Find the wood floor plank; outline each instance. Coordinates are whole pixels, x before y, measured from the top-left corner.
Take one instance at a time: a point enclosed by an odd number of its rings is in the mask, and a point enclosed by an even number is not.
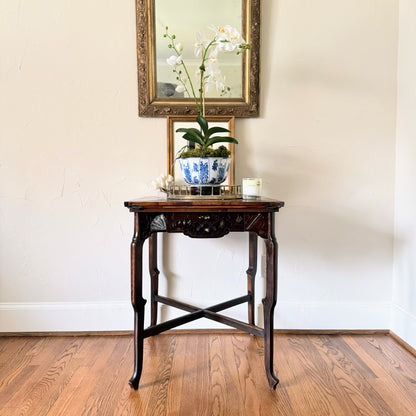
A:
[[[69,381],[72,376],[72,372],[76,367],[73,370],[69,368],[69,364],[79,348],[82,340],[73,338],[55,357],[50,366],[39,366],[30,378],[31,380],[31,388],[29,391],[21,389],[21,395],[16,396],[6,404],[6,406],[17,407],[19,404],[19,416],[29,415],[31,416],[44,415],[52,406],[59,396],[62,390]],[[36,408],[33,407],[36,403]]]
[[[82,366],[77,369],[71,378],[69,382],[62,391],[59,397],[51,407],[46,415],[47,416],[66,415],[77,414],[81,415],[81,413],[94,385],[98,383],[98,377],[90,373],[90,368],[86,366]]]
[[[293,374],[287,364],[286,359],[288,351],[285,351],[282,347],[281,340],[285,335],[282,334],[274,337],[274,346],[275,370],[276,374],[279,379],[279,383],[275,391],[275,400],[270,396],[269,400],[263,402],[262,400],[261,409],[265,415],[271,414],[282,415],[292,415],[296,414],[289,396],[288,389],[290,385]],[[255,345],[257,345],[257,348],[262,350],[262,361],[264,358],[264,343],[262,339],[254,338]],[[261,365],[259,365],[254,368],[257,377],[260,381],[264,373]],[[262,384],[262,389],[267,390],[261,394],[260,399],[274,392],[268,388],[267,384]]]
[[[186,355],[186,338],[177,335],[176,340],[176,347],[174,359],[172,363],[171,376],[171,381],[168,385],[167,400],[167,408],[172,416],[180,416],[179,412],[181,403],[182,391],[184,375],[184,366],[187,358]]]
[[[158,376],[158,363],[159,357],[156,356],[155,351],[157,350],[157,346],[164,343],[164,338],[160,336],[144,339],[144,357],[146,357],[144,364],[139,388],[137,391],[130,389],[126,382],[118,401],[115,406],[115,410],[114,415],[121,416],[135,416],[148,415],[147,411],[150,400],[153,387],[157,384]],[[128,371],[128,379],[133,371],[133,343],[131,339],[128,342],[127,356],[130,357],[130,363],[126,364]]]
[[[142,378],[137,391],[130,389],[128,381],[133,370],[133,344],[130,336],[54,337],[0,337],[0,416],[84,416],[153,416],[175,415],[182,416],[238,416],[242,415],[313,416],[333,415],[338,416],[412,416],[416,414],[416,359],[388,336],[378,334],[368,335],[322,335],[280,334],[275,336],[274,361],[280,382],[275,390],[269,389],[264,367],[264,340],[240,332],[208,334],[185,332],[180,334],[168,332],[145,340]]]
[[[163,343],[159,343],[162,348],[158,350],[157,370],[157,382],[153,386],[150,401],[153,405],[153,411],[148,415],[163,415],[167,414],[167,407],[168,387],[171,381],[174,357],[177,344],[177,337],[175,336],[163,335]]]
[[[112,344],[108,346],[105,360],[97,360],[94,366],[97,370],[92,369],[92,373],[97,375],[99,381],[95,384],[90,392],[89,397],[81,414],[94,414],[101,415],[110,414],[114,409],[114,403],[120,395],[122,390],[125,385],[125,381],[128,377],[128,374],[125,370],[127,361],[130,361],[131,356],[127,356],[127,347],[126,343],[122,343],[120,339],[114,338]]]
[[[404,395],[400,388],[396,385],[390,377],[388,377],[383,379],[379,378],[375,379],[369,381],[373,388],[382,396],[384,401],[388,404],[392,411],[394,415],[405,416],[416,416],[416,402],[406,395]],[[400,400],[397,399],[400,397]]]
[[[258,395],[254,392],[247,392],[247,386],[253,383],[251,367],[245,360],[246,350],[239,335],[229,335],[225,336],[219,335],[221,343],[216,345],[221,349],[217,350],[217,354],[221,354],[222,362],[224,364],[226,373],[226,382],[227,408],[231,414],[245,414],[248,407],[253,408],[258,408],[259,404]],[[228,397],[232,398],[230,401]]]
[[[374,336],[357,336],[356,342],[366,350],[381,365],[387,370],[397,386],[399,386],[403,393],[410,396],[416,403],[416,361],[412,355],[407,351],[405,350],[390,337]]]
[[[29,364],[25,367],[23,366],[26,376],[21,383],[17,383],[16,379],[12,379],[11,383],[14,387],[13,391],[6,396],[5,400],[1,402],[3,407],[12,408],[22,406],[26,399],[33,391],[39,382],[47,373],[51,366],[58,360],[62,353],[62,350],[66,348],[68,344],[68,341],[63,339],[57,339],[43,345],[48,345],[44,350],[40,350],[39,357],[27,354],[27,352],[31,351],[35,344],[32,344],[31,348],[23,353],[23,349],[18,348],[16,355],[16,360],[12,360],[15,364],[19,359],[19,357],[24,360],[25,365],[29,360]],[[7,379],[10,374],[16,375],[15,371],[20,371],[20,364],[12,371],[8,374],[6,371],[4,379]],[[0,396],[4,391],[4,387],[0,387]],[[25,344],[25,338],[20,338],[21,342]],[[47,351],[48,357],[45,357]]]
[[[187,337],[186,354],[187,359],[184,368],[184,376],[182,390],[182,397],[188,400],[181,400],[181,406],[179,412],[180,415],[193,415],[204,416],[210,414],[210,404],[207,393],[209,390],[209,379],[208,346],[207,337],[200,337],[193,335]]]
[[[328,412],[332,414],[346,415],[353,414],[357,409],[357,405],[351,398],[351,385],[347,390],[344,386],[345,382],[341,381],[344,375],[337,367],[337,362],[333,360],[335,351],[328,349],[324,341],[323,337],[311,336],[301,342],[309,346],[304,357],[313,364],[307,373],[307,377],[312,378],[322,394],[326,398],[327,404]],[[354,396],[358,397],[358,393]],[[367,412],[371,412],[368,408]]]
[[[20,371],[30,365],[32,365],[33,357],[29,354],[36,345],[38,341],[34,339],[24,339],[26,338],[19,339],[17,338],[12,340],[8,348],[4,350],[0,357],[0,389],[13,382],[14,378],[18,375]]]
[[[366,364],[372,371],[377,378],[384,378],[389,376],[389,374],[386,370],[367,350],[367,349],[362,347],[357,341],[358,336],[354,335],[345,335],[345,334],[341,336],[345,341],[351,348]]]
[[[17,337],[13,337],[11,338],[6,338],[10,341],[4,344],[2,352],[0,356],[0,368],[7,369],[7,366],[13,366],[14,360],[21,360],[24,355],[38,342],[35,338]]]
[[[340,336],[323,336],[318,338],[314,335],[311,339],[324,357],[325,355],[329,360],[328,365],[332,365],[332,372],[337,380],[349,397],[349,401],[353,406],[351,410],[359,414],[371,415],[382,416],[380,415],[389,416],[393,413],[380,394],[372,388],[367,379],[374,379],[375,375],[371,370],[351,349]]]
[[[287,358],[288,364],[296,374],[296,382],[291,384],[291,386],[287,388],[290,399],[294,403],[294,407],[301,410],[301,414],[320,415],[337,414],[336,410],[341,416],[344,412],[340,411],[338,403],[335,405],[339,408],[333,409],[331,397],[327,393],[327,386],[321,385],[322,381],[322,377],[313,360],[309,360],[309,356],[315,356],[317,352],[311,343],[297,336],[291,336],[285,339],[282,339],[280,344],[283,349],[287,348],[291,353]]]
[[[241,401],[244,406],[240,410],[241,414],[259,414],[257,415],[277,414],[276,392],[269,388],[264,368],[264,342],[262,338],[248,337],[244,334],[232,336],[232,350],[234,355],[234,359],[238,372],[239,382],[241,393]]]
[[[232,379],[232,374],[226,362],[224,353],[225,347],[223,341],[223,337],[217,334],[209,336],[210,369],[209,373],[210,379],[210,397],[212,409],[211,414],[216,416],[221,415],[228,415],[236,414],[240,411],[239,404],[235,390],[235,386]]]

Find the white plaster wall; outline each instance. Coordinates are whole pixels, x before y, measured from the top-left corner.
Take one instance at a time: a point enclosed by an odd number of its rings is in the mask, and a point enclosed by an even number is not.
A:
[[[392,330],[416,349],[416,217],[415,213],[416,199],[416,81],[416,60],[414,49],[416,42],[416,2],[408,0],[400,0],[400,20],[398,59],[398,89],[397,112],[396,203],[395,222],[396,230],[393,293]]]
[[[152,192],[149,182],[166,168],[166,120],[137,117],[137,101],[134,2],[98,1],[5,1],[0,1],[0,331],[91,330],[132,329],[132,315],[129,303],[129,248],[132,232],[132,218],[122,201]],[[313,0],[263,0],[261,96],[261,115],[258,119],[237,120],[237,181],[244,176],[263,176],[265,195],[287,201],[278,217],[277,234],[280,245],[279,288],[276,328],[388,328],[392,278],[397,30],[398,3],[394,0]],[[162,291],[191,303],[212,304],[243,294],[247,264],[247,236],[234,234],[218,240],[198,241],[175,235],[163,236],[165,246],[160,261]],[[264,280],[259,276],[257,283],[258,304],[262,295]],[[239,306],[232,315],[244,319],[247,313]],[[193,327],[208,327],[214,323],[198,320]],[[163,310],[163,318],[175,315]]]

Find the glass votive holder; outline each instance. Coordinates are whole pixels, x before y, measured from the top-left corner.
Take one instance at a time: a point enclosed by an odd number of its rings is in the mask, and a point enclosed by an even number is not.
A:
[[[243,199],[257,199],[261,197],[262,179],[263,178],[243,178],[242,181],[242,189]]]

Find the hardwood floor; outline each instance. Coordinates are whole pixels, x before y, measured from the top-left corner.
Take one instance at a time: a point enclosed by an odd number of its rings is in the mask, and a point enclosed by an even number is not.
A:
[[[138,391],[131,390],[128,383],[133,367],[132,336],[48,337],[0,337],[0,416],[28,415],[32,416],[131,415],[179,415],[183,416],[206,415],[271,415],[308,416],[317,415],[416,416],[416,358],[404,349],[388,335],[301,335],[279,334],[275,336],[275,363],[280,382],[275,391],[269,389],[263,365],[263,340],[241,333],[180,333],[170,332],[145,340],[145,359],[141,383]]]

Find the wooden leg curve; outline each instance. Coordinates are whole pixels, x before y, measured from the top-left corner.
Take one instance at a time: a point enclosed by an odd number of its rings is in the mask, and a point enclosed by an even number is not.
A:
[[[130,386],[135,390],[139,389],[138,388],[143,366],[143,344],[144,340],[143,336],[144,316],[144,304],[141,311],[135,312],[134,333],[134,369],[133,374],[129,381]]]
[[[254,326],[255,304],[255,278],[257,270],[257,234],[254,232],[249,232],[249,267],[246,272],[247,274],[247,292],[251,299],[248,303],[248,323]]]
[[[135,233],[131,246],[131,299],[134,312],[134,371],[129,383],[133,389],[137,390],[138,388],[143,366],[143,350],[144,332],[145,300],[142,295],[142,281],[143,269],[142,265],[143,261],[143,246],[145,239],[143,238],[139,238],[139,226],[138,219],[136,216]]]
[[[149,271],[151,279],[151,323],[150,321],[151,326],[155,326],[157,323],[157,310],[158,306],[155,298],[158,294],[159,272],[157,265],[157,233],[153,233],[149,238]]]
[[[264,322],[264,350],[265,368],[270,388],[275,389],[279,381],[274,373],[273,364],[273,343],[274,313],[274,309],[276,304],[277,294],[277,244],[273,234],[266,241],[267,262],[266,277],[266,295],[263,300]]]

